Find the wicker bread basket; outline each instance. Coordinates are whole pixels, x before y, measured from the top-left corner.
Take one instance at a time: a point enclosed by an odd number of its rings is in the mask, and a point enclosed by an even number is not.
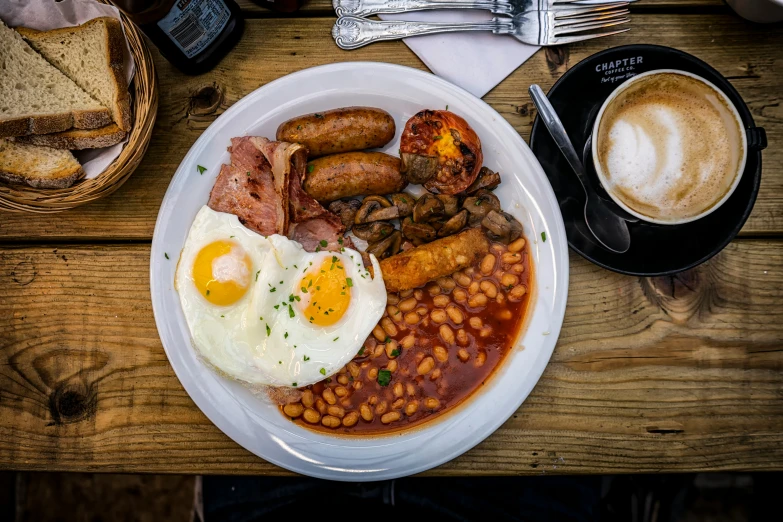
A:
[[[73,186],[66,189],[36,189],[25,185],[11,184],[0,181],[0,210],[40,213],[49,213],[58,212],[79,206],[110,194],[119,188],[130,176],[139,164],[147,149],[156,117],[158,102],[158,89],[152,56],[139,29],[122,13],[122,22],[136,68],[134,77],[130,87],[132,110],[132,126],[127,142],[118,157],[98,176],[92,179],[79,180]],[[112,4],[107,0],[96,0],[102,3]]]

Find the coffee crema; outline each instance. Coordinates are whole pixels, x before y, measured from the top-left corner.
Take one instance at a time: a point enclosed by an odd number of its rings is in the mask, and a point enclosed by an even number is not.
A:
[[[684,74],[662,72],[644,77],[625,88],[606,106],[595,136],[598,163],[603,174],[605,188],[629,208],[644,216],[660,221],[677,222],[698,216],[718,204],[731,189],[736,178],[741,175],[740,166],[744,156],[742,130],[732,109],[723,97],[707,84]]]

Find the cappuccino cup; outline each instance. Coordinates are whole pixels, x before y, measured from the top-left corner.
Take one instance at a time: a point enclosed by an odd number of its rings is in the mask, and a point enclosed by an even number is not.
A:
[[[725,94],[712,83],[691,73],[679,70],[661,69],[640,74],[624,82],[612,93],[599,110],[592,132],[592,158],[598,178],[608,194],[621,208],[644,221],[665,225],[681,224],[697,220],[715,211],[729,198],[738,185],[745,168],[748,145],[744,125],[737,109]]]

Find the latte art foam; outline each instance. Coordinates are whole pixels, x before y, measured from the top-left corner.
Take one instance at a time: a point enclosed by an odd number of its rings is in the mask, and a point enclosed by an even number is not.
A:
[[[598,161],[603,172],[606,189],[632,210],[654,219],[675,222],[697,216],[719,203],[731,188],[739,170],[743,155],[740,127],[729,106],[710,86],[688,76],[672,73],[659,73],[640,79],[621,92],[606,108],[598,128],[597,141]]]

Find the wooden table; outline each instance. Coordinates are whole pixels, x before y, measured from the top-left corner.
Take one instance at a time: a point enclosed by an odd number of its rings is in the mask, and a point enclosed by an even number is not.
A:
[[[526,88],[533,82],[547,89],[574,63],[607,47],[633,43],[653,43],[677,47],[705,60],[729,78],[747,102],[758,125],[766,128],[770,145],[763,155],[763,180],[755,208],[737,240],[707,264],[677,276],[648,279],[618,275],[595,266],[572,254],[570,297],[559,343],[541,380],[519,411],[481,445],[428,474],[441,475],[662,472],[713,470],[783,470],[783,56],[783,29],[747,23],[733,14],[720,0],[645,0],[633,6],[633,30],[620,36],[540,51],[484,98],[527,139],[535,113]],[[294,18],[279,17],[242,0],[248,20],[244,37],[236,49],[211,72],[195,78],[179,74],[155,52],[160,88],[158,120],[147,155],[133,177],[114,196],[53,217],[3,213],[0,217],[0,468],[26,470],[281,474],[286,472],[250,454],[221,433],[194,405],[176,378],[162,348],[153,319],[149,291],[149,249],[159,205],[174,171],[199,134],[233,103],[256,88],[289,73],[320,64],[353,60],[385,61],[426,69],[402,42],[378,43],[350,53],[337,49],[329,34],[335,16],[326,0],[315,0]]]

